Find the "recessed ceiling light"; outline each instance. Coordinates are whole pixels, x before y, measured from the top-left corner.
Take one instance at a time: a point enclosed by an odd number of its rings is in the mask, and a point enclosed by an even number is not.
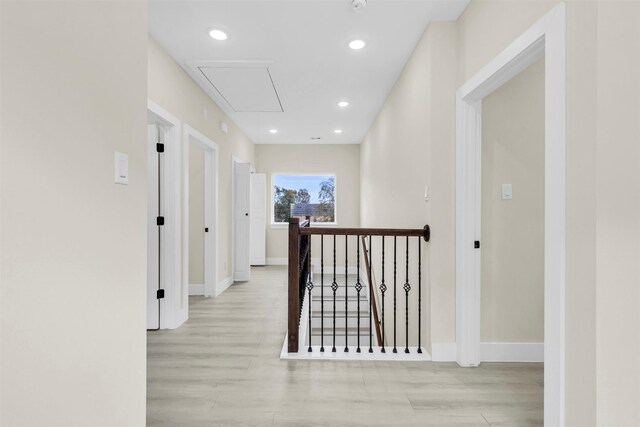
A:
[[[272,134],[274,134],[278,133],[278,130],[277,129],[271,129],[268,131]]]
[[[333,133],[337,134],[341,134],[343,131],[341,129],[337,129],[333,131],[335,132]]]
[[[227,34],[223,31],[218,29],[212,29],[209,31],[209,35],[214,39],[220,41],[226,40],[228,38]]]
[[[345,101],[340,101],[339,103],[338,101],[338,106],[342,108],[344,108],[348,106],[349,106],[349,102]]]
[[[364,48],[366,43],[364,41],[360,40],[354,40],[349,43],[349,47],[354,50],[358,50]]]

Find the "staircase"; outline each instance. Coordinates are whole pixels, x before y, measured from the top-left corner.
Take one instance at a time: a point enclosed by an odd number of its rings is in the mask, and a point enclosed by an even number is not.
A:
[[[336,348],[344,349],[345,345],[354,346],[358,345],[358,315],[360,319],[360,347],[368,349],[370,340],[369,317],[369,305],[366,280],[361,275],[360,280],[362,287],[359,298],[359,312],[358,308],[358,293],[356,289],[357,275],[336,275],[336,282],[338,286],[335,299],[335,342]],[[311,302],[312,306],[311,327],[311,346],[321,346],[321,340],[324,335],[323,343],[326,351],[331,351],[333,344],[334,313],[333,308],[334,297],[332,288],[333,274],[325,274],[323,287],[320,282],[320,275],[316,273],[314,277],[314,287]],[[322,306],[324,300],[324,311]]]

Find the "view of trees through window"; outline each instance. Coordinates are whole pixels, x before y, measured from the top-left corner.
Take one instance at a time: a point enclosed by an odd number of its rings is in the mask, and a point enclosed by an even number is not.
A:
[[[273,190],[274,200],[274,214],[273,223],[279,223],[288,222],[289,218],[310,216],[313,222],[335,222],[335,177],[330,175],[282,175],[274,175],[274,186]]]

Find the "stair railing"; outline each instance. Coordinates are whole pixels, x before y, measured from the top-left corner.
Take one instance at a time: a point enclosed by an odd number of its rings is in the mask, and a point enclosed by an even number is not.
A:
[[[381,353],[385,353],[385,321],[385,296],[389,291],[393,300],[393,327],[392,331],[393,353],[398,353],[398,291],[405,294],[404,321],[404,352],[409,354],[410,314],[417,317],[417,331],[416,348],[417,353],[422,353],[422,241],[430,241],[430,227],[426,225],[420,229],[310,227],[309,217],[301,222],[299,218],[291,218],[289,222],[288,303],[288,323],[287,346],[289,353],[298,353],[300,345],[301,329],[308,327],[308,352],[316,351],[325,352],[325,344],[331,344],[331,352],[337,352],[337,336],[344,339],[344,352],[349,352],[349,338],[355,339],[355,351],[361,353],[361,340],[368,342],[368,352],[373,354],[373,331],[375,327],[377,347]],[[311,252],[312,236],[320,236],[320,284],[314,283]],[[319,346],[312,346],[312,303],[315,298],[320,298],[320,321]],[[344,280],[337,281],[337,236],[345,236],[340,239],[345,251]],[[356,292],[357,333],[349,336],[350,301],[349,292]],[[373,266],[382,268],[381,282],[378,288],[381,292],[381,308],[379,317],[373,278]],[[361,328],[361,314],[361,300],[363,288],[368,295],[368,327]],[[393,273],[388,283],[387,273],[390,267],[385,267],[386,240],[392,240]],[[325,334],[325,296],[329,297],[331,320],[331,334]],[[410,293],[412,289],[410,276],[417,282],[417,309],[410,311]],[[360,273],[361,249],[360,240],[363,249],[368,287],[362,286]],[[308,298],[308,325],[300,325],[304,298]],[[355,267],[353,259],[349,270],[349,237],[355,238]],[[379,261],[374,258],[372,247],[374,237],[379,239],[381,254]],[[344,335],[336,334],[337,314],[344,317]],[[338,307],[337,290],[344,290],[344,308]],[[413,236],[417,238],[417,253],[410,254],[410,240]],[[325,269],[325,242],[332,255]],[[397,263],[398,255],[404,252],[404,268]],[[410,261],[414,261],[417,268],[410,273]],[[349,282],[354,275],[355,283]],[[325,284],[330,285],[325,293]],[[367,335],[360,334],[363,328]],[[404,283],[401,277],[404,271]],[[331,338],[327,343],[324,338]]]

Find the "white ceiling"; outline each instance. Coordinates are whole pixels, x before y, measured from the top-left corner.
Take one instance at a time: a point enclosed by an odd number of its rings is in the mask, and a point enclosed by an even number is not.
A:
[[[255,143],[360,143],[378,113],[411,53],[430,21],[456,20],[470,0],[370,0],[365,10],[353,11],[349,0],[226,0],[192,1],[188,0],[150,1],[149,12],[150,33]],[[212,28],[222,29],[229,35],[226,41],[215,41],[207,33]],[[367,44],[363,50],[355,51],[347,46],[353,39],[363,39]],[[348,100],[351,104],[343,110],[336,105],[341,100]],[[335,135],[334,129],[343,129],[343,134]],[[278,134],[270,134],[269,129],[278,129]]]

